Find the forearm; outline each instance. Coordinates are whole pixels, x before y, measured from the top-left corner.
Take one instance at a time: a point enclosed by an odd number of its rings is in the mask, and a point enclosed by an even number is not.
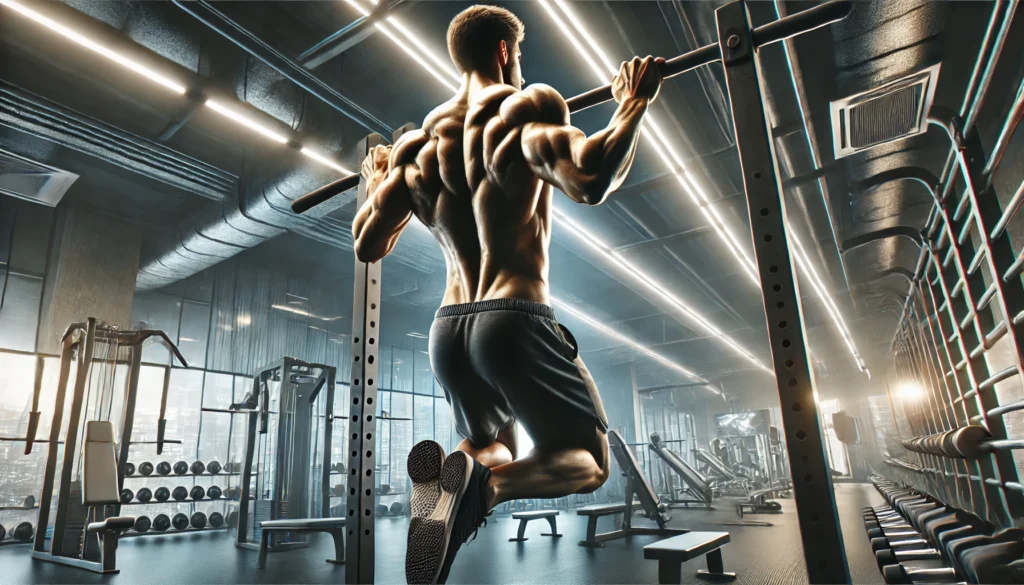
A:
[[[374,262],[384,257],[393,247],[398,237],[411,218],[411,207],[407,188],[401,175],[402,170],[392,171],[389,177],[377,185],[371,185],[365,202],[354,219],[353,224],[354,247],[357,257],[363,262]]]
[[[577,163],[583,174],[591,178],[580,195],[585,197],[586,201],[580,201],[590,204],[600,204],[609,193],[619,187],[631,168],[635,155],[643,119],[648,109],[649,100],[642,98],[631,98],[623,101],[618,107],[607,127],[587,138],[577,151],[578,159]]]

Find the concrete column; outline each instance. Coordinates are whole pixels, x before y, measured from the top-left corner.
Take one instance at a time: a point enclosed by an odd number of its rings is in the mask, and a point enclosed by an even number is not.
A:
[[[114,218],[89,210],[59,207],[49,256],[40,317],[37,351],[45,353],[59,353],[61,335],[71,323],[83,321],[88,317],[94,317],[103,322],[127,328],[130,324],[132,303],[138,269],[141,244],[141,229],[123,223]]]

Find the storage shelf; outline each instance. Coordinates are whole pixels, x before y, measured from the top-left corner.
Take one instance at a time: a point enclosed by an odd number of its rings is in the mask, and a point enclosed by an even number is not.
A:
[[[159,535],[172,535],[188,533],[209,532],[215,532],[228,530],[231,528],[226,525],[217,528],[212,527],[198,528],[190,527],[180,530],[171,528],[165,531],[158,531],[152,528],[146,532],[137,532],[134,530],[130,530],[124,533],[120,538]]]
[[[222,497],[216,499],[208,498],[204,498],[197,500],[192,499],[178,500],[171,499],[161,502],[154,499],[148,502],[142,502],[134,501],[120,504],[121,506],[136,505],[150,505],[173,504],[186,504],[204,502],[236,502],[240,500],[236,498],[232,499]],[[254,497],[250,497],[249,500],[254,500]]]
[[[135,479],[139,478],[152,479],[156,479],[165,478],[169,479],[185,477],[207,477],[230,476],[242,475],[240,472],[220,472],[216,474],[205,473],[199,474],[188,473],[180,475],[174,474],[163,475],[155,474],[148,475],[148,476],[139,474],[131,475],[125,475],[124,479]]]

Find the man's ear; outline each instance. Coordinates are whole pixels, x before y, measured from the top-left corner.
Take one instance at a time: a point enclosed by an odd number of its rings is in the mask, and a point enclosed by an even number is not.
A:
[[[508,65],[509,59],[509,54],[506,42],[502,39],[499,43],[499,53],[501,61],[501,64],[503,67]]]

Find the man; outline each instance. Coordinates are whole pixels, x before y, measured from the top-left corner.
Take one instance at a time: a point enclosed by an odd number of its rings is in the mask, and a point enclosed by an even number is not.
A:
[[[454,412],[457,430],[465,439],[447,459],[439,444],[427,440],[415,446],[407,459],[413,490],[406,570],[409,583],[444,582],[456,553],[499,502],[527,498],[551,498],[597,490],[609,476],[607,421],[596,386],[579,356],[573,335],[555,320],[548,289],[548,250],[550,242],[553,186],[578,203],[597,206],[624,181],[634,158],[643,117],[661,88],[660,61],[649,57],[623,63],[612,87],[619,106],[607,128],[589,137],[570,125],[566,102],[554,89],[540,84],[523,89],[520,64],[523,23],[508,10],[491,6],[473,6],[452,19],[447,36],[449,54],[464,78],[457,95],[428,114],[421,130],[407,133],[392,147],[375,147],[361,169],[368,182],[368,198],[353,222],[356,255],[362,262],[377,262],[391,251],[414,214],[439,241],[447,266],[447,288],[429,336],[431,366]],[[518,460],[514,425],[518,420],[535,443],[532,453]]]

